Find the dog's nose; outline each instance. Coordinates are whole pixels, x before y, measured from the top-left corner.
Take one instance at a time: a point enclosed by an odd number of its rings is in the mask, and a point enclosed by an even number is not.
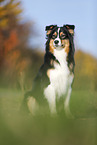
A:
[[[59,43],[59,40],[55,40],[54,43],[57,44]]]

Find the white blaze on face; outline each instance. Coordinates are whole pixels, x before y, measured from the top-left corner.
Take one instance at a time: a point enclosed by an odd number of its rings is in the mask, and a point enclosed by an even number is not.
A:
[[[58,33],[57,37],[54,41],[53,43],[54,47],[61,47],[61,41],[59,37],[59,33],[60,29],[59,27],[57,33]]]

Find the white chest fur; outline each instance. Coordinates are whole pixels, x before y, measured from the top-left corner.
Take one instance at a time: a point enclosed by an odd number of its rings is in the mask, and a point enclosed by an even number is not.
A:
[[[56,94],[59,98],[63,95],[65,95],[68,89],[69,86],[70,88],[70,83],[71,85],[73,79],[70,75],[70,73],[69,68],[68,68],[66,59],[67,55],[64,50],[64,49],[60,50],[61,51],[56,50],[54,51],[54,55],[56,58],[60,63],[61,64],[55,63],[54,66],[55,68],[50,70],[50,85],[45,89],[44,93],[46,98],[47,98],[51,95],[56,96]]]
[[[54,65],[55,69],[53,70],[51,70],[50,75],[50,80],[51,84],[54,88],[55,92],[58,96],[59,97],[64,94],[66,93],[68,87],[68,83],[69,79],[68,81],[70,73],[69,68],[68,68],[66,59],[67,55],[64,50],[64,49],[60,51],[56,50],[55,50],[54,54],[56,58],[57,58],[60,63],[60,64],[55,63],[55,67]]]
[[[65,96],[68,92],[68,91],[71,87],[71,86],[73,79],[73,75],[71,75],[68,67],[66,59],[67,55],[64,50],[64,49],[59,51],[57,50],[54,51],[54,55],[56,58],[60,63],[61,64],[55,63],[54,65],[54,69],[51,69],[50,72],[49,80],[50,78],[50,83],[44,90],[44,94],[46,99],[48,100],[49,106],[51,110],[51,112],[54,112],[52,113],[56,112],[56,106],[55,108],[56,104],[55,106],[56,102],[56,97],[58,97],[58,99],[62,96],[64,96],[65,98]],[[67,94],[68,98],[67,96],[67,103],[65,104],[68,104],[69,100],[70,97]]]

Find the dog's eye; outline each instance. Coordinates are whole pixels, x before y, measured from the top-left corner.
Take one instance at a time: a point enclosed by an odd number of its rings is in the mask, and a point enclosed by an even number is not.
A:
[[[61,37],[63,39],[67,36],[64,34],[62,34]]]
[[[54,35],[53,33],[52,38],[55,39],[56,37],[55,33]]]

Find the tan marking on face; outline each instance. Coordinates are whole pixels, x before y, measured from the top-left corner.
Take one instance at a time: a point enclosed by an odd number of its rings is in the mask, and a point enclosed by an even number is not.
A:
[[[70,29],[68,30],[73,36],[74,34],[74,30]]]
[[[51,32],[51,30],[48,30],[46,34],[49,35]]]
[[[52,39],[51,38],[49,45],[49,51],[52,53],[54,53],[54,50],[55,48],[53,44],[54,40]]]
[[[61,40],[63,41],[61,42],[66,53],[68,54],[69,52],[69,45],[70,47],[69,39],[63,39],[65,40]]]
[[[60,36],[61,36],[65,33],[62,32],[60,32]]]
[[[55,33],[53,35],[57,36],[57,32],[53,32]]]

